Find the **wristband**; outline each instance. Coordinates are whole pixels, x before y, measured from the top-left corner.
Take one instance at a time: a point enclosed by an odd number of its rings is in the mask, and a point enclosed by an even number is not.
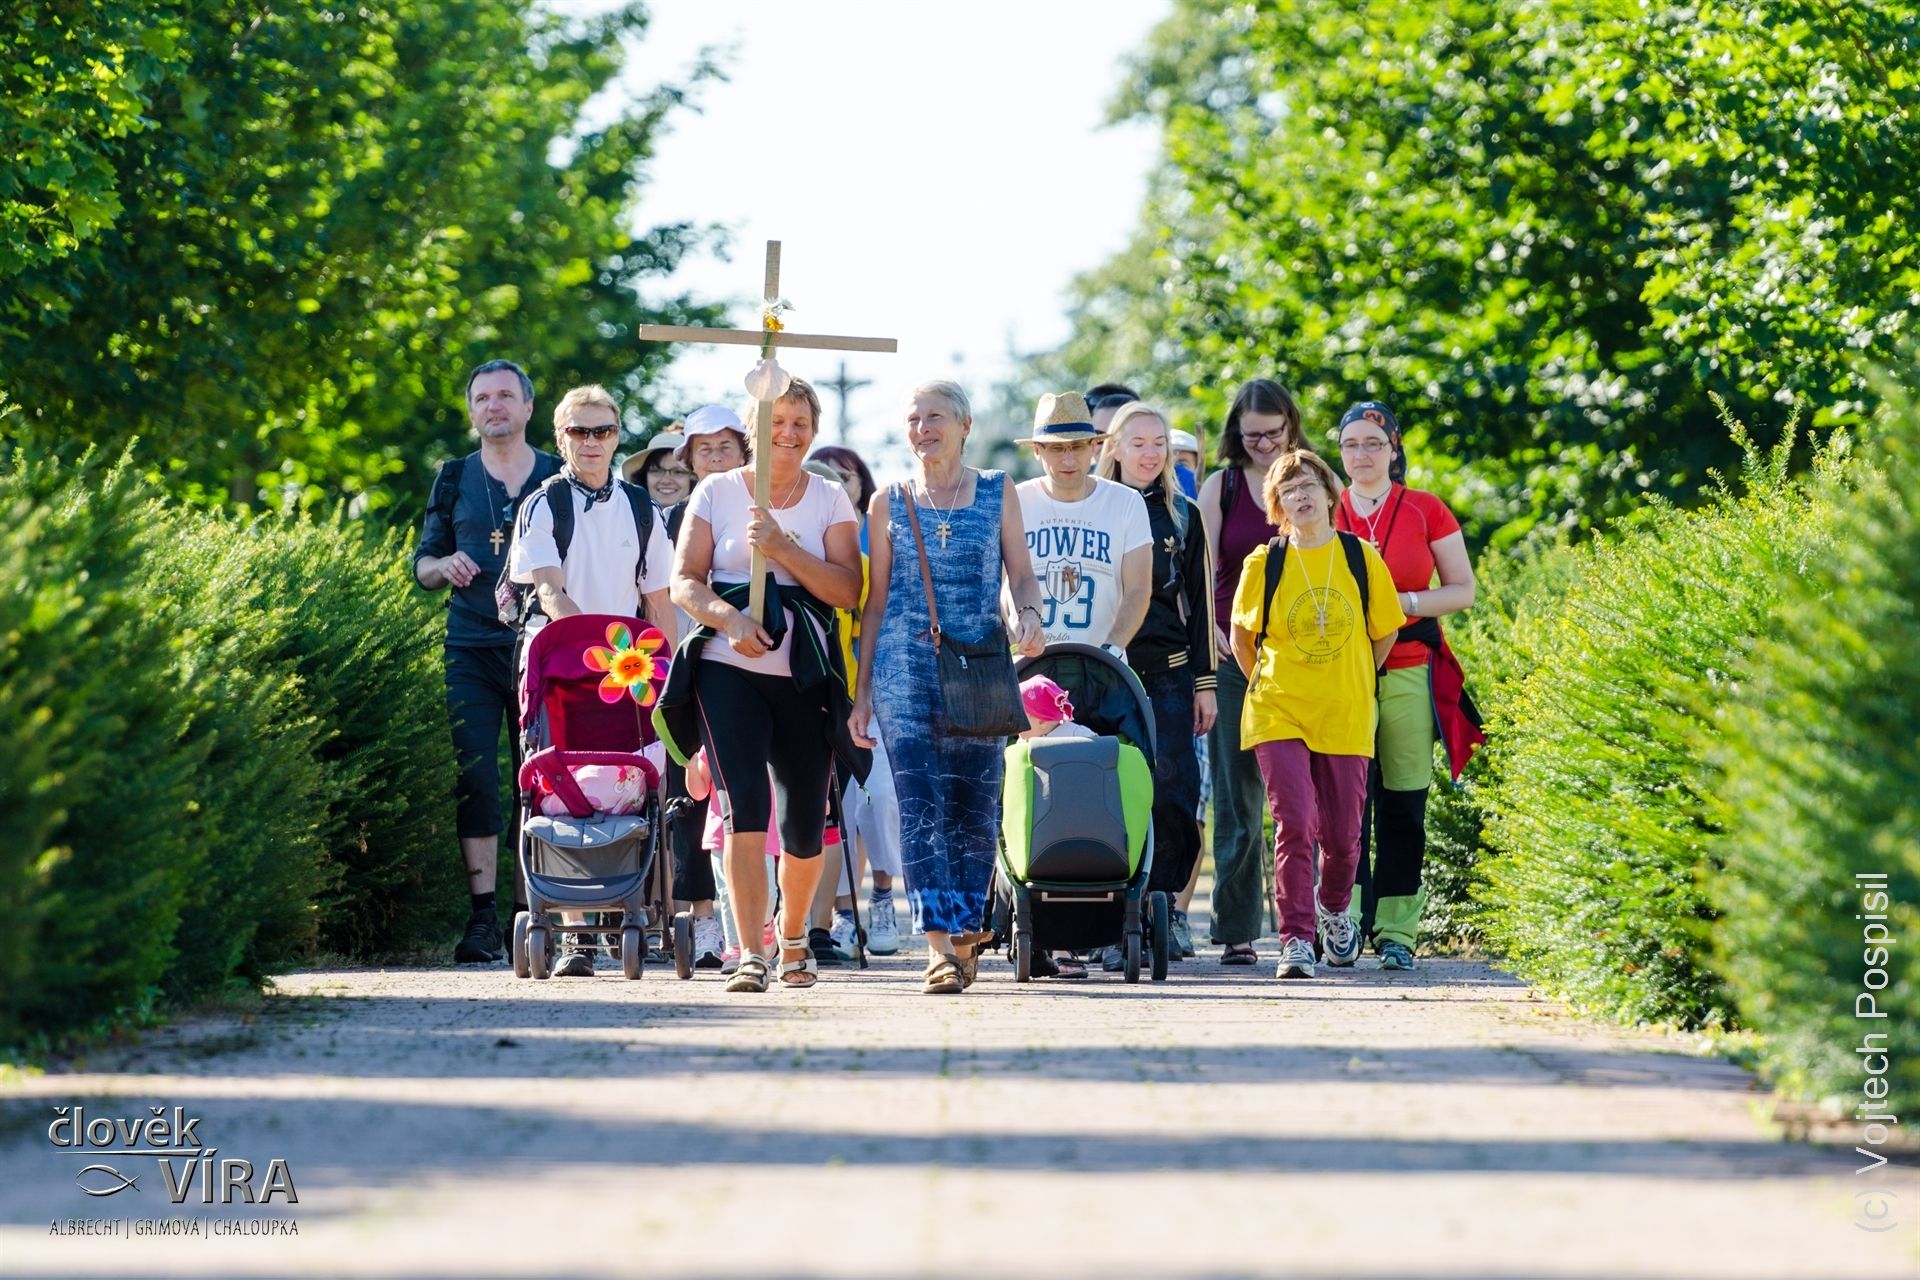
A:
[[[1410,603],[1408,613],[1413,616],[1418,616],[1418,596],[1417,592],[1409,591]]]
[[[1031,611],[1034,615],[1038,624],[1042,615],[1037,606],[1029,604],[1020,607],[1016,614],[1016,620],[1022,615]]]

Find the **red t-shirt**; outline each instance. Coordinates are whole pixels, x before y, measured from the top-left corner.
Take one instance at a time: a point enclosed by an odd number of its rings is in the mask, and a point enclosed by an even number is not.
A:
[[[1457,520],[1439,497],[1395,483],[1384,502],[1369,517],[1358,517],[1351,504],[1351,490],[1343,490],[1335,517],[1336,528],[1357,534],[1373,542],[1390,572],[1397,591],[1425,592],[1437,584],[1437,568],[1431,544],[1461,530]],[[1404,640],[1396,643],[1385,665],[1388,670],[1425,665],[1431,651],[1419,641]]]

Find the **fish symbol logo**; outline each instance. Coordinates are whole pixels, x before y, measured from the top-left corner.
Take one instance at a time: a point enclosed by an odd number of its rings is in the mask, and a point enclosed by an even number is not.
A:
[[[137,1190],[138,1176],[128,1177],[110,1166],[95,1163],[83,1169],[76,1176],[76,1180],[84,1194],[93,1197],[111,1196],[129,1188]],[[93,1179],[97,1186],[90,1186],[83,1180],[90,1174],[102,1175]],[[114,1185],[106,1185],[107,1178],[117,1180]]]

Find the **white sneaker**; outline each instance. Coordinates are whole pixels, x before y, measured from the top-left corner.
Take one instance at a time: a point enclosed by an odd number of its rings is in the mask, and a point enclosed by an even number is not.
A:
[[[1280,979],[1303,978],[1313,978],[1316,972],[1312,942],[1302,938],[1293,938],[1284,942],[1276,975]]]
[[[883,956],[893,955],[899,950],[900,938],[894,896],[890,893],[884,897],[869,898],[869,911],[867,949],[871,954]]]
[[[857,958],[856,935],[857,927],[852,912],[835,910],[829,935],[834,951],[843,962],[851,963]]]
[[[1323,954],[1328,964],[1337,967],[1351,967],[1355,962],[1361,950],[1360,930],[1357,924],[1346,911],[1333,912],[1316,903],[1316,911]]]
[[[720,968],[722,963],[722,954],[726,947],[724,933],[718,919],[714,917],[694,917],[693,922],[693,949],[695,966],[701,968]]]

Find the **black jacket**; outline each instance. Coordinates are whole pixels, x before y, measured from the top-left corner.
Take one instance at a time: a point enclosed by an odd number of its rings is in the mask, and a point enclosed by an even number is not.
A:
[[[1186,527],[1183,535],[1166,503],[1164,487],[1157,483],[1141,491],[1148,510],[1153,538],[1153,587],[1146,616],[1127,648],[1128,664],[1142,673],[1191,667],[1196,690],[1215,688],[1218,662],[1212,627],[1212,568],[1199,507],[1181,494],[1175,497],[1185,510]]]
[[[790,654],[792,678],[801,691],[819,688],[829,718],[827,742],[844,775],[864,784],[871,767],[871,750],[854,745],[849,724],[852,707],[837,628],[837,612],[799,585],[779,584],[768,574],[766,631],[778,644],[789,626],[798,629]],[[695,690],[695,675],[704,645],[717,637],[714,629],[701,623],[683,638],[670,666],[667,681],[653,714],[654,726],[674,762],[683,766],[704,743]],[[744,609],[749,597],[749,585],[715,584],[715,591],[725,602]]]

